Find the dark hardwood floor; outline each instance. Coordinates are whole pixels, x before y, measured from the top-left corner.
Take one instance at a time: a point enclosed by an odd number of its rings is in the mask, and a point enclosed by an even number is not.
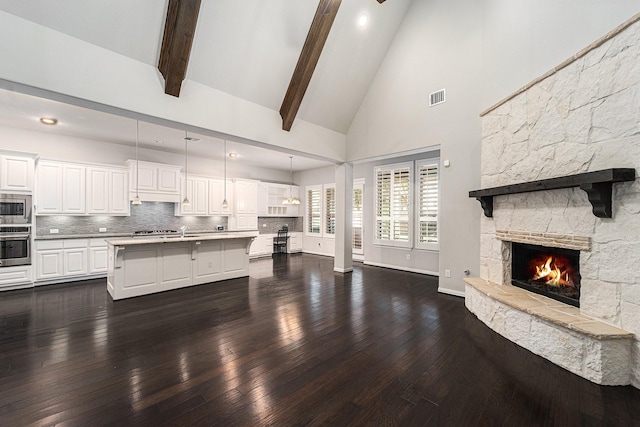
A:
[[[437,280],[432,277],[357,264],[353,273],[344,276],[333,272],[333,259],[310,255],[287,255],[251,262],[251,277],[114,302],[107,296],[105,279],[0,293],[0,426],[188,425],[255,426],[323,425],[412,426],[553,426],[640,425],[640,391],[631,387],[606,387],[594,385],[513,344],[488,329],[464,308],[464,299],[437,293]]]

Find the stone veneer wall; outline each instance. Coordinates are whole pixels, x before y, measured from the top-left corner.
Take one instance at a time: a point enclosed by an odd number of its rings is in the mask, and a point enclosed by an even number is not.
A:
[[[482,137],[482,188],[490,187],[617,167],[636,168],[636,175],[640,177],[640,14],[562,65],[483,114]],[[631,383],[640,389],[640,271],[637,266],[640,255],[640,182],[637,178],[635,182],[614,184],[613,219],[601,219],[593,215],[585,192],[576,188],[495,197],[493,218],[482,217],[481,234],[481,278],[501,284],[510,273],[504,259],[509,256],[511,244],[497,238],[496,231],[502,236],[521,233],[556,235],[582,242],[590,242],[591,248],[581,250],[581,312],[631,332],[636,336],[632,349]]]

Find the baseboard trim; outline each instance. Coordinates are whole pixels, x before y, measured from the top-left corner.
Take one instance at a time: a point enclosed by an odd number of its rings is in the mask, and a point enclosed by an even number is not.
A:
[[[465,296],[465,292],[463,291],[458,291],[445,288],[441,287],[438,287],[438,292],[441,293],[450,295],[464,298]]]
[[[304,250],[302,252],[304,253],[316,255],[329,257],[334,258],[334,255],[323,253],[316,252]]]
[[[416,273],[429,275],[439,277],[439,272],[435,272],[426,270],[414,269],[416,268],[403,267],[368,261],[364,260],[363,264],[368,265],[392,269]]]
[[[353,268],[347,268],[345,269],[334,267],[334,272],[343,273],[348,273],[353,271]]]

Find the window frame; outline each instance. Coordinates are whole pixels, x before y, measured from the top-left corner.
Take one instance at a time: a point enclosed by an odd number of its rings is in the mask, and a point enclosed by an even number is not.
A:
[[[373,175],[374,189],[373,205],[374,219],[373,241],[374,245],[406,248],[412,248],[414,245],[413,235],[414,201],[414,161],[381,165],[375,166]],[[408,169],[409,179],[408,177],[409,188],[407,191],[408,202],[406,206],[407,214],[407,240],[401,240],[393,239],[395,230],[395,223],[399,221],[405,221],[405,219],[394,219],[397,217],[404,218],[404,216],[399,216],[393,212],[394,207],[397,203],[394,200],[396,191],[393,180],[396,172],[404,169]],[[378,215],[379,211],[379,189],[378,174],[383,171],[389,171],[391,175],[390,195],[391,199],[388,207],[390,214],[388,218],[390,239],[380,239],[378,233],[378,222],[388,217]]]

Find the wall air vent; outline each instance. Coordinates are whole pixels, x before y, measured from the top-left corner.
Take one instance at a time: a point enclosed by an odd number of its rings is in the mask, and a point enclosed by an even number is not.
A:
[[[445,92],[445,88],[430,94],[429,97],[429,106],[434,106],[445,102],[446,101]]]

